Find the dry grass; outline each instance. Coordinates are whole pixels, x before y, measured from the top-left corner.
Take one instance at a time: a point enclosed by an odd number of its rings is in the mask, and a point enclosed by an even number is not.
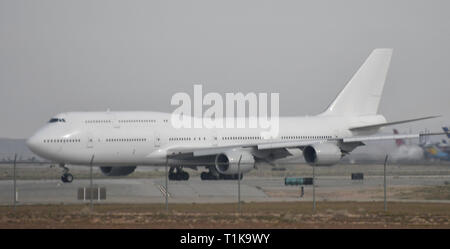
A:
[[[87,205],[46,205],[18,206],[15,212],[11,207],[0,207],[0,228],[450,228],[450,204],[434,203],[388,203],[388,212],[383,212],[383,202],[318,202],[316,213],[312,213],[312,203],[304,202],[287,202],[271,203],[242,203],[242,214],[237,214],[237,204],[171,204],[169,213],[164,212],[164,204],[154,204],[132,205],[120,204],[116,205],[110,204],[95,205],[92,213]]]

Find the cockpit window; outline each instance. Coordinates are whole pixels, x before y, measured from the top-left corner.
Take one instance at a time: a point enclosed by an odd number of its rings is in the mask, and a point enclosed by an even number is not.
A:
[[[50,123],[61,122],[66,122],[65,119],[51,118],[48,122]]]

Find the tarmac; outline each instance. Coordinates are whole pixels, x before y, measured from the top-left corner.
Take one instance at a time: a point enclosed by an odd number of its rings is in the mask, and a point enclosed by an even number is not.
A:
[[[315,195],[316,201],[379,201],[384,199],[383,190],[384,177],[379,175],[371,176],[365,176],[363,180],[352,180],[350,176],[331,176],[327,175],[316,177]],[[106,188],[106,200],[95,200],[95,203],[165,203],[165,181],[163,177],[149,179],[141,178],[134,178],[93,179],[94,186]],[[168,181],[168,203],[222,203],[238,201],[238,180],[202,181],[196,176],[187,181]],[[21,205],[32,204],[68,204],[88,202],[90,200],[78,200],[77,195],[79,188],[90,187],[90,179],[76,179],[71,183],[63,183],[58,180],[16,180],[17,198],[17,204]],[[285,186],[283,176],[270,177],[245,176],[240,185],[240,191],[241,201],[248,202],[293,201],[312,201],[312,185],[303,186],[305,195],[301,196],[301,186]],[[388,195],[389,201],[423,201],[450,202],[448,199],[432,200],[411,197],[411,193],[424,187],[435,186],[445,186],[450,184],[450,175],[416,175],[400,176],[396,175],[387,177]],[[13,180],[0,180],[0,205],[11,205],[13,201]],[[401,195],[403,193],[410,193],[408,198]]]

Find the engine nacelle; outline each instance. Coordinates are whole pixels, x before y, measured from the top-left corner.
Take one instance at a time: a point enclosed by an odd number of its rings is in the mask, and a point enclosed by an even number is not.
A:
[[[241,174],[248,172],[254,168],[255,162],[253,155],[249,152],[245,151],[232,150],[227,152],[223,153],[217,155],[215,159],[215,167],[219,173],[223,174],[228,175],[238,174],[239,170],[238,163],[242,154],[242,157],[240,163],[240,170]]]
[[[102,173],[107,176],[125,176],[130,174],[133,173],[136,168],[136,166],[122,166],[120,167],[100,167]]]
[[[303,155],[306,162],[314,166],[330,166],[335,164],[339,162],[342,157],[342,153],[339,147],[334,144],[328,143],[323,143],[321,144],[315,144],[305,147],[303,151]]]

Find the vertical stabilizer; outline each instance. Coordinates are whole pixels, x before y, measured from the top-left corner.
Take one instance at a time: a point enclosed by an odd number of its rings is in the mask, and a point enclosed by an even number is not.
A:
[[[393,50],[385,48],[372,50],[373,51],[356,73],[322,115],[343,116],[354,116],[373,115],[377,114],[378,108],[390,62]]]

